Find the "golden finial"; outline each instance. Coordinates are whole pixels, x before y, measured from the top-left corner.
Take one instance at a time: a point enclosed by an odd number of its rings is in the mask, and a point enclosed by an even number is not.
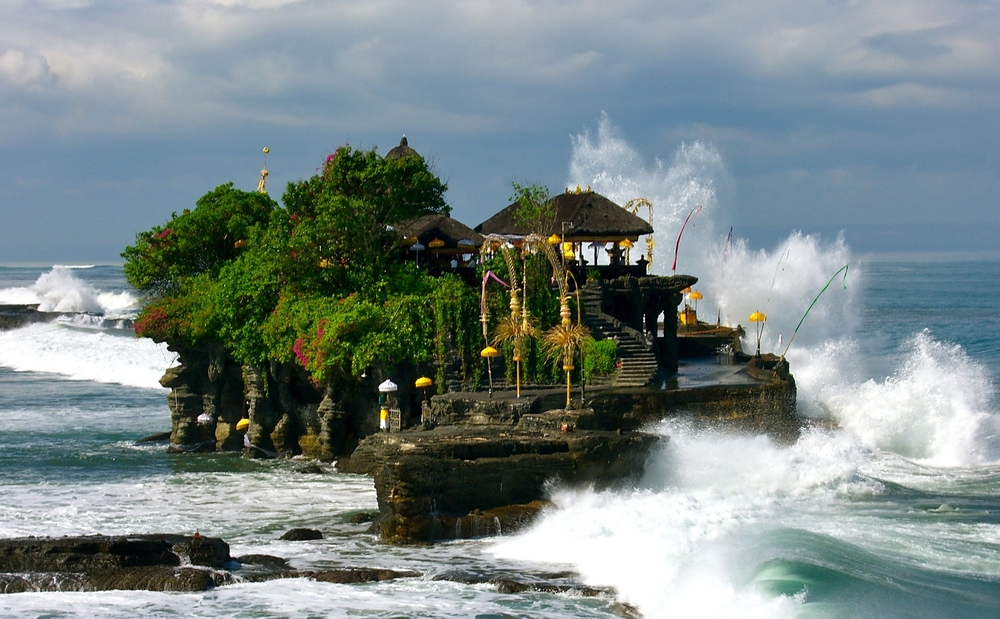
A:
[[[268,176],[268,172],[266,168],[266,159],[269,152],[269,148],[264,146],[263,150],[264,158],[264,164],[261,170],[261,173],[257,191],[261,193],[267,193],[266,186],[266,177]]]

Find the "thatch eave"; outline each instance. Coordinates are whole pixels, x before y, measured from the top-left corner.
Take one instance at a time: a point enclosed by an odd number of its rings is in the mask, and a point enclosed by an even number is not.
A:
[[[516,223],[514,216],[520,203],[515,202],[477,226],[475,230],[483,234],[522,235],[534,232],[548,236],[552,234],[564,235],[567,242],[616,242],[627,238],[633,242],[637,241],[639,236],[654,233],[650,224],[603,196],[591,191],[579,192],[569,192],[557,195],[550,200],[555,212],[553,223],[549,229],[532,231]]]
[[[440,248],[422,250],[440,253],[475,253],[484,241],[484,237],[473,229],[458,221],[446,215],[440,214],[432,214],[397,223],[394,227],[402,240],[416,238],[425,248],[429,248],[430,242],[436,239],[444,241],[445,245]],[[469,240],[474,243],[476,247],[458,246],[458,241]],[[406,245],[413,244],[410,240]]]

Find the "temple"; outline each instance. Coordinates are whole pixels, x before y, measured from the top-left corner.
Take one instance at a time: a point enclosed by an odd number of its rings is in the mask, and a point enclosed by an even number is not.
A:
[[[398,257],[464,293],[462,282],[444,277],[453,273],[476,292],[461,314],[466,356],[456,360],[457,341],[440,339],[434,361],[423,363],[380,362],[340,381],[316,382],[301,363],[240,364],[221,346],[179,348],[180,366],[169,368],[160,383],[171,390],[167,400],[173,414],[169,449],[178,452],[242,449],[248,457],[272,457],[290,454],[336,461],[340,471],[373,475],[380,512],[374,526],[385,541],[405,543],[508,532],[530,520],[544,504],[550,479],[604,486],[639,476],[650,449],[666,438],[642,430],[666,418],[684,416],[692,421],[744,432],[764,432],[784,441],[798,436],[794,382],[784,359],[766,355],[744,356],[739,345],[742,328],[707,324],[697,319],[695,275],[651,275],[653,226],[635,213],[640,206],[653,207],[642,197],[622,206],[587,188],[575,187],[522,211],[522,202],[511,203],[474,228],[439,212],[392,223]],[[585,380],[582,349],[592,339],[610,344],[612,368]],[[534,383],[522,381],[522,365],[532,353],[544,371]],[[478,310],[485,348],[470,361],[469,342],[480,338],[471,315]],[[386,158],[421,157],[403,138]],[[547,307],[547,324],[537,325],[528,300]]]

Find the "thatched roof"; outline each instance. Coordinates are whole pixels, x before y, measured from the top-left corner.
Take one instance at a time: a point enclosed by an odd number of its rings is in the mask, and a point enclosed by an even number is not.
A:
[[[515,202],[476,227],[476,231],[487,234],[521,235],[536,232],[546,236],[563,233],[562,221],[572,223],[572,227],[565,226],[565,238],[567,242],[602,241],[620,241],[629,237],[633,242],[641,235],[650,234],[654,231],[647,222],[601,195],[588,190],[579,192],[566,192],[553,197],[550,201],[556,213],[549,230],[533,230],[517,225],[514,216],[520,202]]]
[[[414,150],[408,146],[407,136],[403,135],[399,145],[387,152],[384,158],[387,159],[399,159],[410,156],[420,157],[420,155]]]
[[[398,223],[394,226],[407,247],[415,242],[414,238],[426,248],[430,248],[430,242],[436,239],[443,240],[445,244],[439,251],[443,253],[475,253],[484,241],[484,237],[464,224],[446,215],[436,214],[419,217],[405,222]],[[458,247],[458,241],[471,241],[475,246],[465,245]]]

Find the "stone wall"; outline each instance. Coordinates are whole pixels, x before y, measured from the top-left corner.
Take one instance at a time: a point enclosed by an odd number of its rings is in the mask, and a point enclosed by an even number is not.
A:
[[[177,452],[243,450],[250,457],[272,457],[280,454],[301,455],[327,461],[350,454],[362,438],[378,431],[377,385],[389,375],[401,386],[396,398],[408,419],[416,396],[411,388],[413,370],[405,368],[374,368],[363,378],[348,380],[319,389],[314,385],[305,371],[295,365],[272,363],[263,369],[238,364],[221,347],[189,348],[171,345],[170,349],[178,352],[180,364],[167,370],[159,382],[170,390],[167,399],[171,414],[170,450]],[[251,423],[246,433],[252,447],[244,447],[244,432],[236,430],[236,423],[247,417]],[[213,418],[211,423],[198,423],[203,413]]]

